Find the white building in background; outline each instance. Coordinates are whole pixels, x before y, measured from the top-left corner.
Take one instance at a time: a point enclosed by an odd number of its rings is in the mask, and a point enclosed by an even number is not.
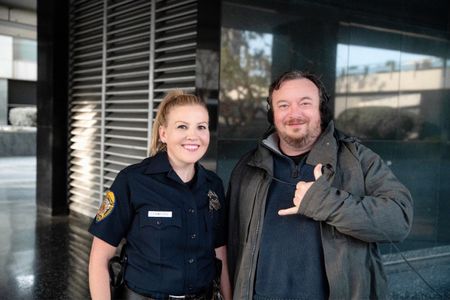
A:
[[[8,125],[8,112],[11,108],[25,106],[36,106],[36,101],[37,61],[37,19],[36,12],[27,10],[5,7],[7,6],[0,6],[0,125]]]

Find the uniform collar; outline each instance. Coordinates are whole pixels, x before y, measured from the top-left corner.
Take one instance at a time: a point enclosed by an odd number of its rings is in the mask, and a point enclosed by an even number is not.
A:
[[[147,167],[144,172],[146,174],[157,174],[166,173],[167,177],[177,182],[183,183],[170,164],[168,157],[167,152],[163,151],[158,153],[150,159]],[[195,186],[199,186],[205,182],[205,180],[210,180],[210,176],[203,167],[198,162],[195,165],[196,174],[197,178]]]
[[[172,167],[169,162],[167,152],[163,151],[158,153],[150,159],[147,168],[146,168],[144,173],[147,174],[151,174],[166,173],[172,170],[173,170]]]

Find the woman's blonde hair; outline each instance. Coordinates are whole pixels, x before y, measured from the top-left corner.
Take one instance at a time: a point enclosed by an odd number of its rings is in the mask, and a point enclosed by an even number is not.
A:
[[[159,135],[159,130],[160,126],[167,126],[167,117],[172,108],[180,106],[189,105],[199,105],[203,107],[208,111],[207,107],[205,102],[196,96],[191,94],[187,94],[180,90],[174,90],[167,93],[163,100],[160,104],[155,119],[153,123],[151,140],[150,151],[150,156],[153,156],[162,151],[166,151],[166,144],[161,141]]]

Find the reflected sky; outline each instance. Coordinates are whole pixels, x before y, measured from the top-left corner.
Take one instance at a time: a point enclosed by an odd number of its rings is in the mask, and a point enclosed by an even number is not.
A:
[[[353,45],[338,44],[337,49],[336,76],[374,73],[395,71],[404,70],[402,71],[435,68],[443,68],[445,59],[441,57],[412,53],[397,51],[386,49]]]

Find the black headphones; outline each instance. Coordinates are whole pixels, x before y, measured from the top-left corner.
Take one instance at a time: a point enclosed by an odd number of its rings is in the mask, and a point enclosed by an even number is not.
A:
[[[267,120],[269,124],[273,126],[274,124],[274,120],[273,111],[270,99],[270,97],[268,97],[266,98],[267,106]]]

